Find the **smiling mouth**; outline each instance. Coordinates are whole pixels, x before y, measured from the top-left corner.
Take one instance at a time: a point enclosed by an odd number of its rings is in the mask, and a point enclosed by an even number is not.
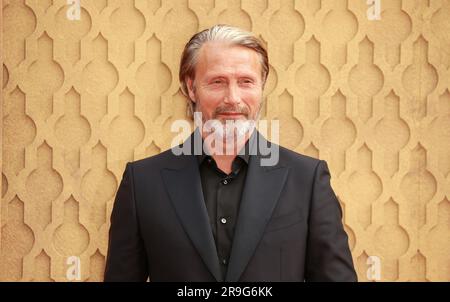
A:
[[[231,112],[223,112],[225,113],[220,113],[216,115],[222,116],[226,116],[230,117],[237,116],[241,116],[245,115],[243,113]]]

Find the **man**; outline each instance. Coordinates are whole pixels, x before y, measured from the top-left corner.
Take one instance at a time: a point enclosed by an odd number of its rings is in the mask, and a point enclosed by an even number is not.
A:
[[[267,53],[260,41],[251,34],[234,27],[218,25],[193,36],[184,49],[180,66],[180,80],[183,92],[189,100],[190,113],[198,113],[196,123],[216,121],[213,127],[198,128],[184,144],[188,150],[194,150],[197,143],[204,144],[199,154],[181,154],[173,148],[156,156],[127,164],[116,198],[112,214],[105,277],[105,281],[180,281],[357,281],[346,235],[341,222],[342,216],[340,205],[330,185],[330,176],[326,162],[295,153],[282,147],[271,149],[278,153],[276,164],[262,165],[263,155],[257,147],[267,142],[255,128],[253,122],[259,118],[263,89],[269,70]],[[237,127],[226,127],[228,122],[236,122]]]

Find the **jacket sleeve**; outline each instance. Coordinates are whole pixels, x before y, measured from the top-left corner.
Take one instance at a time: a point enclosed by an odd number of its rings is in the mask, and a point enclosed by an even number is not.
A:
[[[109,234],[108,250],[104,276],[104,282],[119,281],[128,281],[132,282],[139,281],[146,281],[148,277],[148,271],[146,254],[140,233],[134,193],[133,173],[132,166],[129,162],[126,167],[118,190],[116,196],[111,217],[111,224]]]
[[[316,169],[310,208],[308,238],[307,247],[305,281],[357,281],[357,276],[354,269],[352,257],[349,248],[347,235],[342,224],[342,210],[335,194],[330,184],[330,175],[326,161],[319,161]]]

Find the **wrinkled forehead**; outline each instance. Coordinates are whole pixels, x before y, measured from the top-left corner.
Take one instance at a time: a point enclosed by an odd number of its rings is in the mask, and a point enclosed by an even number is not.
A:
[[[255,51],[246,47],[229,43],[221,42],[207,42],[201,47],[197,55],[195,67],[195,74],[202,75],[224,71],[223,72],[245,73],[249,75],[257,76],[261,76],[261,62],[260,55]]]

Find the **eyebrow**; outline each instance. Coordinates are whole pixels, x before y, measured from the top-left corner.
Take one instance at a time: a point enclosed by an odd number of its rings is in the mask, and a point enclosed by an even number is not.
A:
[[[206,79],[209,80],[217,78],[226,78],[230,75],[229,74],[219,73],[214,73],[208,74],[208,72],[205,76]],[[239,73],[235,75],[237,75],[237,78],[245,78],[257,80],[258,74],[256,73]]]

